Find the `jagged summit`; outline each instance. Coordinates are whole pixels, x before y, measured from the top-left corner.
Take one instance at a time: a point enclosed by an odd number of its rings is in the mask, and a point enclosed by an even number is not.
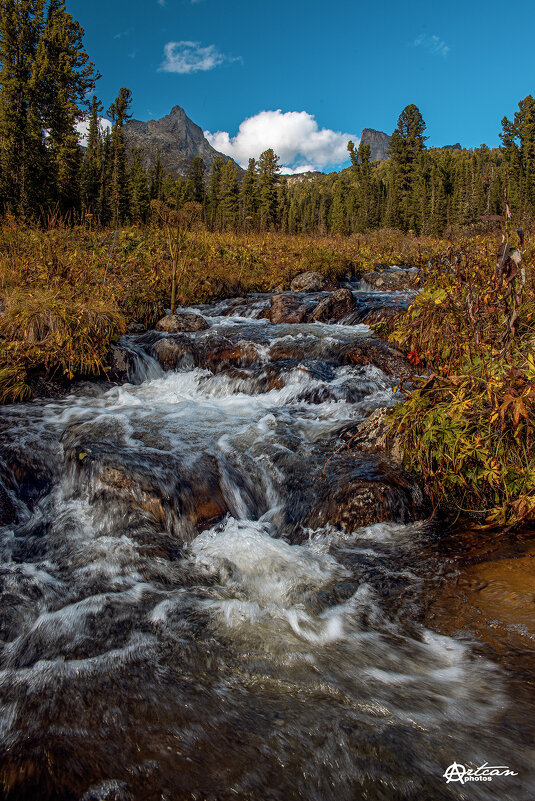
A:
[[[157,120],[150,120],[146,122],[135,120],[128,121],[124,127],[127,146],[141,148],[143,152],[142,158],[145,169],[153,168],[159,149],[163,170],[174,178],[186,175],[192,159],[199,155],[208,167],[219,155],[227,162],[229,157],[216,151],[206,139],[201,128],[189,118],[182,107],[175,105],[167,115]]]
[[[376,130],[374,129],[366,128],[362,131],[361,144],[370,146],[370,157],[371,161],[381,161],[387,159],[390,146],[391,136],[381,131]]]

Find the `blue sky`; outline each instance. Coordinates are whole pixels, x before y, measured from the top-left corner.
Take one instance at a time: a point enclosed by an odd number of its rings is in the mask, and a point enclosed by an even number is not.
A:
[[[358,137],[365,126],[391,133],[404,106],[416,102],[426,122],[429,146],[461,142],[462,146],[497,145],[502,116],[512,116],[520,99],[535,91],[535,4],[513,0],[504,6],[493,0],[452,0],[441,3],[419,0],[368,2],[337,0],[272,0],[268,3],[257,0],[68,0],[67,8],[84,27],[86,49],[103,76],[96,89],[106,108],[123,85],[133,92],[133,115],[138,119],[161,118],[174,105],[181,105],[192,120],[214,135],[213,143],[242,162],[257,149],[272,145],[285,164],[295,168],[312,167],[327,170],[342,160],[347,136]]]

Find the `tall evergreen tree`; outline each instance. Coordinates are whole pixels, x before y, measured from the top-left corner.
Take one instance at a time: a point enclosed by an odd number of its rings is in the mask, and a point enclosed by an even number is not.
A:
[[[158,149],[156,158],[156,162],[150,173],[150,199],[162,200],[162,191],[164,176],[164,172],[161,160],[160,150]]]
[[[509,174],[516,177],[518,199],[522,215],[530,217],[535,213],[535,99],[529,95],[519,102],[517,111],[512,122],[505,117],[502,121],[502,131],[501,136],[504,152]]]
[[[129,206],[129,196],[127,180],[127,162],[126,147],[123,128],[125,123],[130,117],[129,110],[131,102],[131,93],[129,89],[122,87],[116,99],[111,105],[108,111],[112,124],[110,147],[111,164],[108,194],[108,205],[112,219],[115,225],[128,214]]]
[[[142,160],[142,151],[138,148],[134,148],[132,152],[132,160],[129,173],[130,208],[129,209],[130,219],[136,223],[141,223],[146,221],[150,206],[150,196],[146,173],[143,167]]]
[[[412,192],[415,181],[415,173],[418,155],[425,149],[425,139],[424,132],[426,127],[421,114],[416,105],[410,104],[400,113],[397,126],[392,135],[390,146],[391,190],[392,195],[390,208],[391,224],[399,225],[406,229],[410,226],[414,213]]]
[[[188,200],[194,201],[203,204],[206,196],[204,177],[206,168],[203,159],[197,156],[192,159],[188,169],[187,180],[188,186],[187,190],[188,194]]]
[[[49,158],[49,198],[51,202],[59,202],[63,211],[76,206],[80,200],[78,182],[81,157],[76,122],[84,115],[79,106],[85,103],[88,92],[94,88],[96,77],[95,70],[83,46],[83,29],[65,9],[65,3],[61,0],[49,0],[46,21],[37,46],[31,85],[37,101],[41,126],[47,133],[47,151]]]
[[[44,162],[46,154],[39,115],[38,98],[32,76],[37,48],[43,25],[44,0],[3,0],[0,9],[0,182],[0,198],[3,208],[27,218],[36,211],[44,196]]]
[[[250,158],[248,162],[248,167],[243,177],[240,192],[240,204],[241,216],[244,227],[247,229],[256,225],[259,202],[258,193],[257,164],[255,158]]]
[[[277,221],[277,187],[280,169],[279,164],[279,158],[271,148],[263,152],[260,156],[258,162],[258,183],[259,205],[259,220],[261,230],[267,230],[274,227]]]
[[[100,177],[102,168],[102,139],[99,122],[99,116],[103,109],[101,104],[95,95],[93,95],[90,108],[86,149],[83,160],[80,179],[80,191],[82,208],[91,213],[95,213],[98,201]]]
[[[220,224],[223,229],[237,228],[239,213],[239,185],[236,165],[230,159],[222,165],[220,177],[219,186],[219,201],[218,208],[219,212]]]

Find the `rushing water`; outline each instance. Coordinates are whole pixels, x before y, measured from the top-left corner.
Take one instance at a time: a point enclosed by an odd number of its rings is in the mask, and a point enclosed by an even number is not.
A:
[[[396,380],[375,366],[349,365],[339,358],[345,346],[370,335],[356,313],[341,324],[272,325],[261,316],[268,300],[260,295],[247,302],[226,301],[200,308],[210,329],[186,336],[205,354],[224,344],[241,348],[248,358],[209,369],[188,356],[175,371],[164,373],[152,355],[155,333],[124,339],[131,356],[131,382],[120,386],[84,385],[66,399],[4,408],[0,432],[4,499],[9,499],[12,520],[0,531],[0,752],[3,795],[8,799],[278,801],[488,799],[527,801],[535,796],[531,745],[525,742],[503,672],[468,643],[434,633],[420,623],[421,597],[438,565],[428,545],[428,525],[387,522],[347,531],[310,525],[311,511],[328,495],[326,466],[340,431],[392,401]],[[484,763],[509,765],[519,776],[495,778],[492,783],[446,783],[443,772],[454,761],[475,767]],[[360,296],[363,304],[388,301],[386,296]]]

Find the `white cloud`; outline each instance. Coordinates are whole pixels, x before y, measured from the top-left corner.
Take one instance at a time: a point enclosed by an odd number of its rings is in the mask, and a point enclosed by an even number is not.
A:
[[[201,71],[207,71],[215,68],[226,62],[240,61],[241,59],[228,56],[220,52],[215,45],[202,46],[200,42],[186,41],[168,42],[164,47],[164,59],[160,66],[159,71],[182,74],[189,74]]]
[[[441,39],[436,35],[421,34],[414,40],[413,45],[416,47],[422,47],[426,49],[434,55],[446,56],[450,50],[450,47]]]
[[[311,172],[316,170],[316,166],[309,164],[304,164],[294,167],[283,166],[280,171],[282,175],[293,175],[302,174],[307,172]]]
[[[288,174],[319,169],[328,165],[338,165],[348,160],[347,143],[350,139],[358,143],[359,138],[352,134],[347,134],[327,129],[320,129],[313,115],[303,111],[293,111],[284,113],[280,110],[263,111],[243,121],[240,125],[237,135],[232,137],[228,132],[220,131],[213,133],[205,131],[205,135],[215,149],[233,158],[243,167],[247,167],[248,158],[256,158],[268,148],[272,148],[280,158],[281,163],[289,170]]]
[[[89,118],[87,117],[76,123],[76,128],[79,136],[79,140],[81,145],[86,146],[87,142],[89,127]],[[107,130],[111,129],[111,123],[107,118],[99,117],[99,130],[103,133]]]

